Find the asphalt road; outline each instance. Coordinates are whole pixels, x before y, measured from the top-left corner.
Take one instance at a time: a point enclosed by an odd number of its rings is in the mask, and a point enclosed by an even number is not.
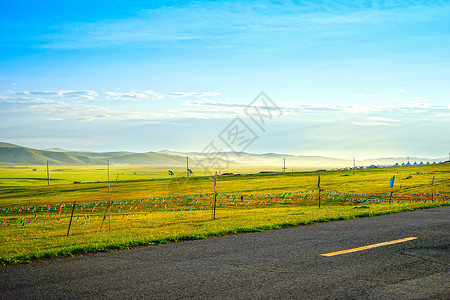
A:
[[[39,262],[28,265],[17,265],[0,269],[0,299],[7,299],[182,299],[405,299],[450,299],[450,293],[450,206],[391,215],[322,224],[258,233],[254,233],[136,249],[132,250]],[[417,236],[416,240],[326,258],[320,254],[399,239]]]

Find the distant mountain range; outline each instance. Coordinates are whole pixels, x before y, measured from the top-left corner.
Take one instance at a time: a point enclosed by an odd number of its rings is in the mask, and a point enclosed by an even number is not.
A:
[[[160,165],[181,165],[186,163],[185,157],[155,152],[140,153],[126,152],[100,152],[70,151],[57,148],[42,150],[24,147],[7,143],[0,143],[0,163],[24,164],[37,165],[46,164],[47,160],[50,164],[57,165],[96,165],[105,164],[108,159],[113,163],[122,164],[137,164]]]
[[[47,162],[54,165],[98,165],[105,164],[107,160],[116,164],[135,164],[161,166],[182,166],[186,164],[186,156],[189,156],[189,164],[192,166],[199,166],[202,161],[205,165],[205,154],[197,152],[175,152],[166,150],[155,152],[138,153],[130,152],[102,152],[72,151],[56,148],[41,150],[24,147],[4,142],[0,142],[0,163],[15,164],[41,165]],[[227,164],[226,160],[230,166],[276,166],[281,170],[283,166],[283,160],[286,159],[286,168],[288,169],[296,167],[333,168],[353,167],[353,160],[317,156],[304,156],[288,155],[273,153],[257,154],[230,152],[223,152],[217,162],[223,166]],[[393,165],[396,163],[406,163],[407,159],[403,157],[397,157],[393,158],[382,158],[361,160],[357,160],[356,165],[359,166],[382,165]],[[428,158],[410,157],[408,161],[420,163],[445,161],[445,158],[430,159]]]

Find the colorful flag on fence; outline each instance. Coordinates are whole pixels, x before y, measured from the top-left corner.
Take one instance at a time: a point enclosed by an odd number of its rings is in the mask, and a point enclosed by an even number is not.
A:
[[[394,183],[395,175],[390,179],[389,184],[389,185],[392,189],[394,185]]]

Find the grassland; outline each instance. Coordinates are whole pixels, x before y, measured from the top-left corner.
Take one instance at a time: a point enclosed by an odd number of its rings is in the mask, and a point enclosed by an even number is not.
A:
[[[444,205],[448,204],[448,197],[432,194],[431,180],[435,176],[433,192],[442,195],[450,195],[450,164],[391,168],[350,171],[315,172],[303,172],[230,176],[218,176],[217,220],[211,221],[213,199],[212,190],[212,176],[203,174],[188,178],[169,178],[166,168],[158,169],[147,167],[111,166],[111,193],[108,199],[106,166],[84,167],[54,167],[50,169],[52,181],[47,185],[45,168],[34,167],[4,166],[0,168],[0,264],[7,264],[31,261],[39,258],[127,248],[142,245],[148,245],[242,232],[257,231],[312,223],[361,217]],[[396,174],[393,203],[389,204],[389,193],[388,180]],[[321,209],[318,206],[317,174],[321,174]],[[66,236],[74,201],[76,202],[70,235]],[[246,170],[232,170],[241,173]],[[179,175],[181,170],[173,170]]]

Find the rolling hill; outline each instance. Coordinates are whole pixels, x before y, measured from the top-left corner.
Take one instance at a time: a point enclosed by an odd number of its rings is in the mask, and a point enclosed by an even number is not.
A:
[[[117,164],[142,164],[160,166],[182,166],[186,164],[186,156],[189,156],[189,161],[190,165],[199,166],[202,159],[205,159],[205,154],[198,152],[176,152],[165,150],[157,152],[136,153],[123,151],[119,152],[100,152],[78,151],[70,151],[58,148],[42,150],[19,146],[10,143],[0,142],[0,163],[11,164],[18,164],[41,165],[47,162],[56,165],[98,165],[105,164],[107,160]],[[273,166],[275,170],[281,170],[283,164],[283,160],[286,159],[286,169],[297,167],[326,168],[344,168],[353,166],[353,161],[348,159],[333,158],[318,156],[304,156],[288,155],[273,153],[258,154],[230,152],[223,152],[223,156],[218,162],[223,166],[227,164],[225,158],[230,166]],[[356,166],[385,165],[393,165],[397,163],[401,164],[407,161],[405,157],[396,157],[394,158],[383,158],[363,160],[357,160]],[[411,164],[415,162],[419,163],[436,162],[443,161],[446,159],[431,159],[415,157],[409,157]]]
[[[105,163],[101,160],[80,155],[69,152],[60,152],[34,149],[7,143],[0,143],[0,163],[25,164],[34,164],[38,165],[42,164],[46,164],[47,161],[52,164],[65,164],[69,165],[90,164],[101,164]]]
[[[66,151],[61,149],[41,150],[24,147],[8,143],[0,143],[0,163],[40,165],[48,163],[59,165],[96,165],[105,164],[107,160],[119,164],[139,164],[162,165],[184,165],[186,161],[185,157],[151,152],[145,153],[119,152],[106,152],[102,153],[75,151]]]

